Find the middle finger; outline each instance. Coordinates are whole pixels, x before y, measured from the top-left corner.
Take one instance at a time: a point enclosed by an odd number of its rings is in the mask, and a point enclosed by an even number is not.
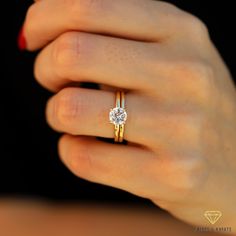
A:
[[[150,70],[148,66],[154,59],[156,56],[155,49],[160,45],[115,38],[79,32],[68,32],[59,37],[45,48],[41,52],[37,58],[35,65],[35,77],[43,86],[53,91],[57,91],[64,87],[67,84],[73,82],[92,82],[128,89],[141,89],[143,90],[151,85],[147,80]]]

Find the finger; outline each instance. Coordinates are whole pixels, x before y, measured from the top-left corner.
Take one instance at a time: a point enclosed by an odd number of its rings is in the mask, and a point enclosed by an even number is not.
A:
[[[160,1],[142,0],[122,0],[118,1],[102,0],[49,0],[45,1],[38,1],[31,6],[26,17],[24,32],[27,40],[27,47],[31,50],[37,49],[42,47],[63,33],[72,30],[89,32],[110,35],[144,41],[159,41],[169,37],[174,34],[178,34],[175,28],[179,28],[179,23],[185,14],[177,8],[169,4]]]
[[[188,115],[188,111],[182,113],[183,109],[177,106],[173,112],[173,106],[169,112],[166,103],[153,101],[139,93],[134,93],[128,92],[125,97],[126,109],[128,116],[125,126],[125,130],[124,137],[127,141],[155,149],[155,150],[173,148],[179,149],[186,146],[193,147],[197,142],[199,136],[198,131],[197,120]],[[110,138],[114,138],[114,125],[109,123],[109,115],[110,109],[114,107],[115,100],[115,96],[114,92],[77,88],[65,88],[49,100],[46,111],[47,116],[47,120],[51,127],[58,131],[76,135],[83,135]],[[196,139],[191,138],[196,136]],[[178,139],[175,138],[177,134]]]
[[[35,76],[39,83],[45,87],[53,91],[57,91],[64,87],[67,84],[73,82],[91,82],[129,89],[143,89],[151,85],[147,81],[148,69],[149,61],[155,56],[154,45],[149,45],[145,43],[91,34],[78,32],[70,32],[62,35],[46,47],[39,55],[35,64]],[[155,49],[159,46],[155,45]]]
[[[93,138],[81,137],[77,137],[66,135],[61,138],[59,145],[59,152],[62,160],[75,175],[93,182],[104,184],[123,189],[136,194],[143,196],[153,188],[153,182],[151,183],[148,178],[150,166],[154,157],[153,153],[147,150],[137,147],[118,145],[110,144],[99,141]],[[158,186],[158,180],[154,183]]]
[[[109,115],[110,109],[114,108],[115,100],[115,94],[111,92],[78,88],[66,88],[49,100],[46,111],[48,123],[56,130],[76,135],[97,136],[97,137],[114,138],[114,125],[109,122]],[[131,95],[127,94],[126,97],[126,109],[128,113],[128,119],[126,123],[125,135],[125,139],[135,141],[138,139],[137,132],[133,128],[133,124],[131,125],[134,121],[133,109],[131,104],[133,99],[130,99]]]

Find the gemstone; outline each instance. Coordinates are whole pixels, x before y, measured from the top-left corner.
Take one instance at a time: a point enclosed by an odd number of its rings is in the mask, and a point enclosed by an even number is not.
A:
[[[125,123],[127,119],[127,114],[124,108],[121,108],[117,107],[112,109],[111,110],[109,114],[109,119],[112,124],[117,125],[121,125],[125,124]]]

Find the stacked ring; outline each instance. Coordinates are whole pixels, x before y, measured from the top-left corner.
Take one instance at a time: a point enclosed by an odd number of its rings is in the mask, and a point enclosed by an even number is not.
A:
[[[123,91],[117,91],[116,94],[115,104],[115,108],[111,109],[110,112],[109,117],[110,123],[114,124],[115,128],[114,141],[122,143],[124,139],[124,133],[125,123],[127,119],[127,113],[125,109],[125,95]]]

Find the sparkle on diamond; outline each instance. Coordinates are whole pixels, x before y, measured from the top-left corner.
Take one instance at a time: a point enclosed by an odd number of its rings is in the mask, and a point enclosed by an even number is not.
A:
[[[115,125],[121,125],[125,124],[125,122],[127,119],[127,114],[125,110],[126,109],[115,107],[117,108],[113,108],[110,112],[109,116],[110,122],[114,124]]]

